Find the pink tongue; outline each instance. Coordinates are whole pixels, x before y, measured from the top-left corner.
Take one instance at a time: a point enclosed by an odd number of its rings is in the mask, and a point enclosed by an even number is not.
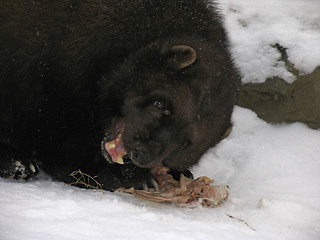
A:
[[[122,133],[120,132],[115,139],[109,142],[106,142],[105,147],[106,150],[109,154],[112,159],[112,161],[119,164],[123,164],[123,157],[126,153],[122,141]]]

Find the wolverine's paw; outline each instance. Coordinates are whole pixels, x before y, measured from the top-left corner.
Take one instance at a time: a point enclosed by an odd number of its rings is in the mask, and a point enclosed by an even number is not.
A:
[[[30,161],[25,163],[19,160],[12,160],[11,165],[9,169],[6,174],[8,178],[20,179],[24,179],[26,180],[33,177],[39,173],[39,168],[37,164],[33,161]]]
[[[34,160],[29,160],[33,158],[31,156],[27,157],[16,149],[10,146],[3,144],[0,141],[0,177],[8,178],[21,179],[27,179],[32,177],[36,175],[39,171],[39,169],[37,165]]]
[[[126,164],[121,170],[121,175],[118,175],[120,180],[121,180],[121,186],[119,187],[123,187],[128,188],[133,187],[136,189],[143,189],[145,190],[149,188],[153,188],[159,191],[159,187],[157,182],[154,176],[151,174],[150,169],[146,169],[140,168],[132,164]]]
[[[96,180],[101,183],[103,189],[108,190],[115,190],[119,188],[129,188],[133,187],[136,189],[146,189],[150,187],[158,189],[158,185],[154,177],[150,172],[149,169],[143,169],[136,166],[132,164],[126,164],[122,165],[118,164],[113,164],[107,166],[98,173]]]

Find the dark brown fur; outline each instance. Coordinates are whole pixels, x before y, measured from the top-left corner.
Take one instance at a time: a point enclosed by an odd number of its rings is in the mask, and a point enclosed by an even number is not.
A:
[[[56,179],[69,182],[71,171],[79,169],[97,177],[105,189],[112,189],[121,186],[132,186],[141,187],[146,180],[147,169],[161,162],[173,169],[182,171],[197,163],[202,154],[220,141],[225,131],[231,126],[230,119],[235,100],[239,76],[230,56],[226,34],[215,6],[204,0],[167,1],[157,0],[55,0],[5,0],[0,3],[0,175],[5,177],[14,174],[13,161],[18,160],[25,164],[28,174],[29,163],[37,164]],[[133,162],[121,166],[107,163],[100,153],[100,143],[106,132],[110,132],[119,119],[125,119],[126,125],[123,135],[124,145]],[[189,57],[184,52],[173,52],[174,46],[186,46],[196,51],[196,60],[181,69],[179,64]],[[164,102],[164,109],[156,109],[154,103],[158,99]]]

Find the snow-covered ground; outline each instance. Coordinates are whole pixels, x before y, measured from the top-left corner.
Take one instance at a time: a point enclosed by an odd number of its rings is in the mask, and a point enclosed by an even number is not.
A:
[[[271,46],[277,43],[284,47],[289,49],[287,51],[289,61],[303,74],[311,73],[315,67],[320,66],[320,0],[220,0],[223,13],[226,15],[226,25],[230,33],[231,40],[233,45],[232,51],[243,76],[243,82],[263,82],[268,77],[278,76],[290,83],[295,80],[292,74],[285,69],[283,62],[279,61],[280,53]]]
[[[299,123],[293,124],[270,125],[259,119],[249,110],[237,107],[234,114],[234,129],[230,136],[221,142],[218,147],[209,151],[194,170],[196,176],[205,175],[215,179],[217,184],[229,184],[231,197],[222,206],[212,209],[203,208],[183,209],[168,205],[157,204],[134,199],[129,195],[81,189],[46,180],[27,182],[17,182],[0,179],[0,240],[42,239],[74,240],[87,239],[236,239],[320,239],[320,131],[312,130]],[[257,206],[262,199],[262,207]]]
[[[230,136],[205,155],[198,166],[193,169],[196,176],[207,176],[216,180],[216,184],[226,184],[230,186],[230,199],[221,206],[213,209],[201,208],[187,209],[141,201],[124,194],[80,189],[43,179],[29,182],[0,179],[0,240],[38,240],[125,239],[277,239],[291,239],[316,240],[320,238],[320,130],[312,130],[300,123],[270,125],[261,120],[250,110],[236,107],[233,117],[234,128]],[[234,55],[244,76],[244,81],[259,81],[267,76],[279,75],[293,81],[277,60],[279,55],[270,45],[278,42],[289,48],[288,52],[289,58],[299,70],[308,73],[312,71],[315,66],[320,64],[320,0],[222,0],[223,11],[226,15],[226,24],[231,33]]]

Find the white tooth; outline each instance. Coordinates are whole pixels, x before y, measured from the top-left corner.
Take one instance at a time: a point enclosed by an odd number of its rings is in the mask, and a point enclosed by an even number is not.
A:
[[[113,149],[117,146],[113,143],[111,143],[108,145],[109,149]]]
[[[115,162],[122,165],[123,164],[124,164],[123,158],[122,157],[118,157],[118,158]]]
[[[36,170],[33,164],[30,164],[29,166],[32,172],[35,173],[36,171]]]

